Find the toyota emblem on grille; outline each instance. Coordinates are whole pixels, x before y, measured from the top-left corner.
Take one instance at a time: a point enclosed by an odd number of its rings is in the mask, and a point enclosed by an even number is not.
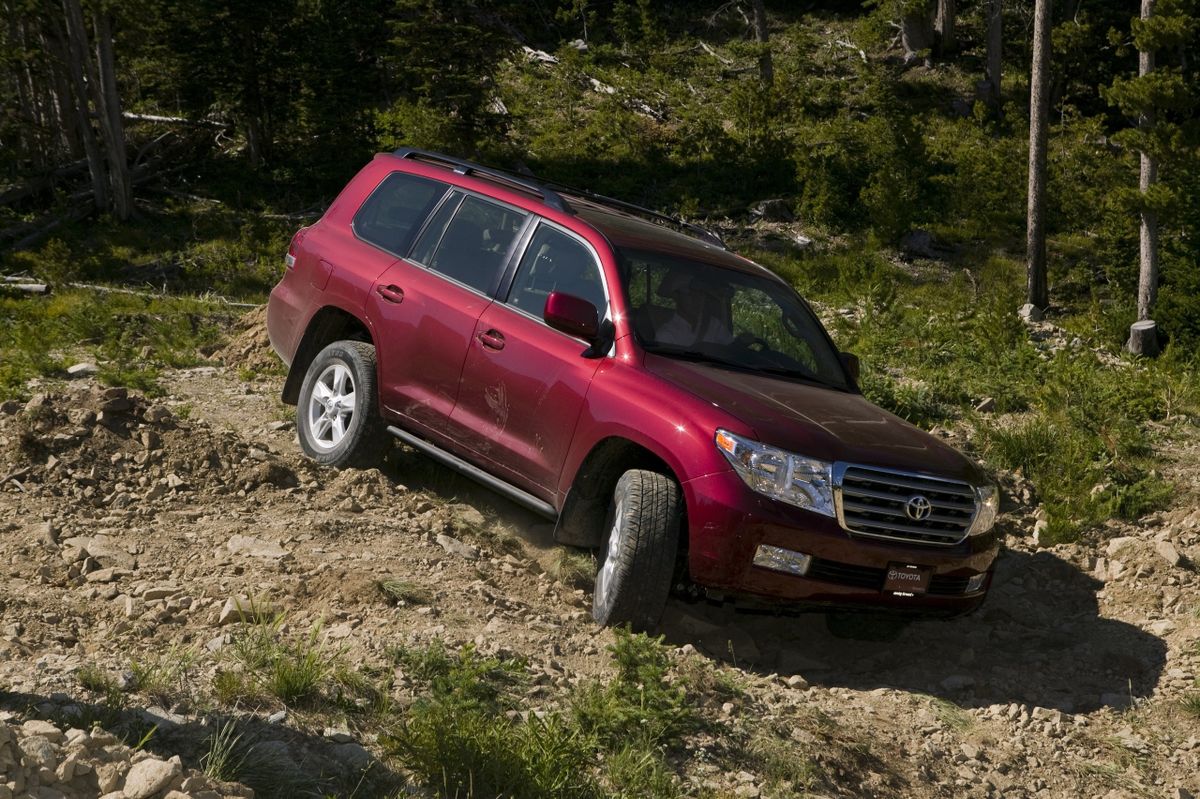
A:
[[[915,521],[922,521],[926,519],[930,516],[932,508],[930,501],[924,496],[920,495],[915,495],[910,497],[905,506],[905,512],[908,517]]]

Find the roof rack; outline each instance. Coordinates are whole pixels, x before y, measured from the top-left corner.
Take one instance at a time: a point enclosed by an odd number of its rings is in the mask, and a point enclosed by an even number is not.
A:
[[[572,213],[572,210],[558,192],[535,180],[525,178],[468,161],[455,158],[438,153],[412,148],[399,148],[392,153],[397,157],[432,163],[451,167],[455,173],[462,175],[478,175],[515,188],[537,194],[548,207],[564,213]]]
[[[600,205],[620,210],[655,221],[672,224],[691,232],[705,241],[722,249],[728,249],[720,234],[705,227],[638,205],[604,195],[548,181],[547,186],[560,191],[575,195]]]
[[[560,192],[571,194],[600,205],[652,220],[677,226],[694,234],[705,241],[722,249],[727,249],[724,240],[715,232],[702,226],[628,202],[597,193],[552,182],[543,182],[438,153],[412,148],[399,148],[392,153],[398,157],[447,166],[460,175],[478,175],[508,186],[533,193],[539,196],[547,206],[562,213],[573,214],[574,210]]]

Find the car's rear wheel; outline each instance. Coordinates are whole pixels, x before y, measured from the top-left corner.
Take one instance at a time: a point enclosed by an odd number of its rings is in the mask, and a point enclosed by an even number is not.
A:
[[[327,346],[314,358],[305,375],[297,407],[297,430],[301,447],[307,455],[320,463],[336,467],[356,466],[367,467],[376,464],[390,442],[378,416],[375,349],[371,344],[355,341],[337,341]]]
[[[593,603],[593,617],[604,626],[627,624],[639,631],[651,630],[656,626],[665,606],[671,584],[677,552],[682,500],[679,485],[669,476],[646,470],[629,470],[619,478],[608,513],[608,535],[595,583]]]

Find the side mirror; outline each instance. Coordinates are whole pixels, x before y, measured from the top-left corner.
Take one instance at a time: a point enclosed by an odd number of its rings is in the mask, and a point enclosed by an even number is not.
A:
[[[839,356],[842,364],[845,369],[850,375],[855,383],[859,382],[860,376],[860,361],[857,355],[847,352],[840,352]]]
[[[591,302],[572,295],[556,291],[552,291],[547,298],[542,319],[551,327],[572,336],[579,337],[590,343],[597,338],[599,331],[598,311]]]

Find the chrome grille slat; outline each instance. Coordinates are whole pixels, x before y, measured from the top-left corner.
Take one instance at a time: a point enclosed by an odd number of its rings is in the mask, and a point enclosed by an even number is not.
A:
[[[977,511],[973,489],[968,483],[891,470],[837,463],[834,470],[835,500],[838,521],[850,534],[925,544],[945,546],[957,544],[965,538]],[[918,495],[926,500],[925,516],[915,520],[906,511],[909,501]]]
[[[932,493],[942,493],[963,496],[973,501],[974,493],[966,484],[958,484],[938,479],[907,479],[897,476],[892,476],[891,473],[881,472],[888,475],[888,485],[910,489],[917,491],[926,491]],[[846,479],[858,479],[847,475]]]
[[[892,507],[865,504],[849,501],[844,501],[845,510],[861,513],[886,515],[903,518],[907,518],[905,511]],[[957,524],[970,519],[970,512],[965,509],[960,509],[968,515],[965,517],[958,517],[939,514],[932,514],[928,517],[928,521]]]
[[[854,487],[844,486],[845,490],[851,492],[857,496],[862,497],[892,501],[904,501],[914,493],[922,493],[918,491],[906,491],[902,493],[890,492],[885,492],[868,489],[855,485]],[[950,510],[960,510],[970,513],[974,513],[974,501],[956,503],[930,498],[932,506]]]

